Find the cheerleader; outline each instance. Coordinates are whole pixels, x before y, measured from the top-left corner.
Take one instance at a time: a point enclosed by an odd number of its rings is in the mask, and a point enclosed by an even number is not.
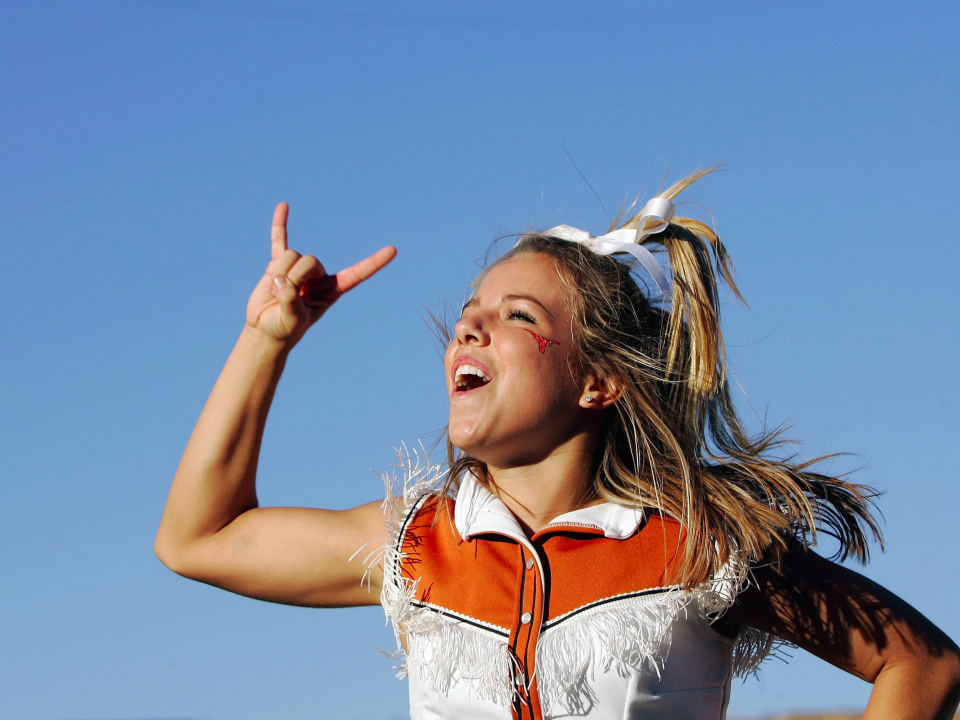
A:
[[[673,199],[708,170],[685,177],[599,237],[565,225],[526,235],[482,272],[449,338],[443,367],[449,400],[448,457],[443,467],[408,457],[401,480],[388,483],[388,498],[345,511],[259,507],[256,491],[257,460],[268,411],[290,350],[336,300],[387,265],[397,252],[391,246],[332,276],[316,258],[287,248],[285,203],[274,214],[271,261],[249,299],[245,326],[199,418],[176,473],[154,548],[166,566],[186,577],[262,600],[315,607],[383,605],[405,655],[413,720],[724,718],[733,676],[749,673],[780,643],[794,644],[875,685],[864,718],[949,718],[960,700],[960,652],[954,643],[913,608],[882,587],[811,550],[818,532],[836,538],[839,559],[867,560],[869,541],[880,539],[870,489],[818,471],[779,452],[782,440],[774,431],[752,436],[743,429],[730,395],[719,316],[718,286],[722,281],[739,298],[727,252],[709,225],[674,215]]]

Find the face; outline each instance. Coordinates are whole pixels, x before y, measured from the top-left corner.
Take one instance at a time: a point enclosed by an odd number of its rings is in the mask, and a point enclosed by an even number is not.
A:
[[[544,458],[578,432],[582,416],[581,400],[583,380],[575,375],[575,351],[570,313],[554,261],[541,253],[511,258],[491,267],[465,308],[445,355],[446,382],[450,401],[449,436],[455,446],[494,467],[510,467],[532,463]]]

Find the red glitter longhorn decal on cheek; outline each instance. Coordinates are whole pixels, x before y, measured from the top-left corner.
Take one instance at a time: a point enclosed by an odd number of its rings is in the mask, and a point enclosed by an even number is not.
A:
[[[546,348],[552,345],[560,345],[559,341],[547,339],[526,328],[522,328],[536,339],[538,343],[540,353],[545,353]]]

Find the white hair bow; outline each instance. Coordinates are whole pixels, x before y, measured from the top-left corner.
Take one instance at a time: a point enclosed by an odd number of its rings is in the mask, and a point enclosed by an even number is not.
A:
[[[649,273],[663,294],[669,296],[670,292],[670,285],[666,275],[652,253],[639,243],[648,236],[662,232],[668,226],[674,215],[675,209],[673,203],[666,198],[654,197],[647,202],[639,216],[637,229],[618,229],[596,238],[586,231],[565,225],[556,226],[545,231],[541,234],[564,240],[581,243],[594,252],[603,255],[625,252],[634,256]],[[656,221],[651,227],[646,227],[648,220]]]

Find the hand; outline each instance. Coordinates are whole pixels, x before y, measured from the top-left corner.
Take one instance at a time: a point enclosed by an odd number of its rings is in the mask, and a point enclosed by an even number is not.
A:
[[[396,256],[396,248],[388,245],[365,259],[331,276],[327,274],[322,264],[313,256],[303,256],[287,247],[286,223],[289,209],[287,203],[281,203],[275,208],[271,237],[271,260],[249,299],[247,309],[247,325],[260,331],[270,339],[291,347],[296,344],[310,326],[342,295],[377,272]]]

